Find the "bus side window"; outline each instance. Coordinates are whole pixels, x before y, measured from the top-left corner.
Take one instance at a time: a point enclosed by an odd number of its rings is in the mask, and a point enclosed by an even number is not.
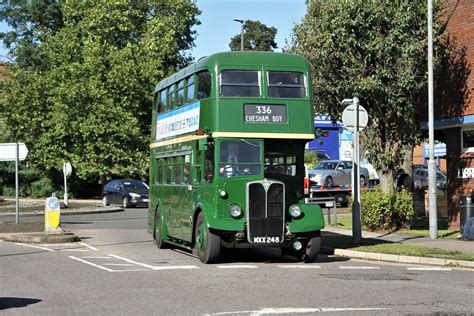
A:
[[[202,178],[201,175],[201,166],[202,160],[201,162],[202,156],[201,151],[197,150],[199,151],[196,151],[195,172],[196,172],[194,182],[196,183],[200,183]]]
[[[195,91],[194,76],[190,76],[192,77],[188,77],[186,81],[187,81],[186,96],[186,103],[191,102],[195,100]]]
[[[167,95],[166,90],[162,90],[161,92],[160,90],[160,98],[158,106],[158,113],[161,113],[165,111],[166,103],[166,97]]]
[[[175,104],[175,85],[173,85],[169,87],[168,91],[167,106],[167,110],[172,110]]]
[[[180,184],[182,179],[182,175],[181,177],[183,166],[183,157],[181,156],[179,156],[174,158],[174,163],[173,170],[174,172],[173,177],[173,182],[176,184]]]
[[[183,184],[190,184],[191,166],[191,164],[190,163],[186,163],[184,164],[183,175]]]
[[[204,71],[197,74],[198,76],[198,90],[197,97],[198,99],[202,99],[210,97],[211,91],[211,78],[209,72],[205,71]]]
[[[210,144],[209,143],[207,150],[206,149],[205,162],[204,169],[205,179],[207,183],[211,183],[214,177],[214,146]]]
[[[157,162],[157,178],[156,182],[159,183],[163,183],[164,178],[163,175],[164,160],[163,159],[159,159]]]
[[[184,80],[182,80],[178,83],[177,90],[177,105],[180,106],[186,103],[185,101],[184,94]]]
[[[166,179],[165,183],[167,184],[171,184],[172,176],[173,165],[172,164],[172,158],[166,158],[166,168],[165,175]]]

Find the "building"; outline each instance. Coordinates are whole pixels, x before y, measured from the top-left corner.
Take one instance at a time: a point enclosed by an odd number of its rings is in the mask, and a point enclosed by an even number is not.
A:
[[[439,76],[435,77],[434,100],[435,118],[434,123],[436,140],[446,143],[446,168],[448,179],[448,223],[451,228],[458,228],[460,224],[460,201],[474,194],[474,181],[472,177],[474,173],[474,22],[474,0],[446,0],[443,15],[445,17],[448,35],[447,44],[457,49],[457,53],[441,64],[443,68]],[[421,125],[423,129],[428,129],[427,110],[426,106],[420,108]]]

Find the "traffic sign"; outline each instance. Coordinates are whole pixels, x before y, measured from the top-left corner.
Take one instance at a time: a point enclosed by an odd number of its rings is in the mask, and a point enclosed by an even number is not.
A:
[[[1,144],[0,145],[0,161],[15,161],[16,159],[16,150],[17,143],[3,143]],[[28,153],[28,149],[24,143],[18,143],[19,149],[19,160],[25,160],[26,157]]]
[[[354,132],[356,128],[355,123],[356,107],[354,103],[352,103],[344,109],[342,116],[342,121],[346,128],[352,132]],[[368,116],[367,112],[363,106],[359,105],[358,106],[359,118],[358,127],[358,131],[362,131],[367,125],[368,121]]]
[[[63,164],[63,172],[66,177],[69,177],[71,175],[72,171],[72,167],[70,163],[68,162],[67,162]]]

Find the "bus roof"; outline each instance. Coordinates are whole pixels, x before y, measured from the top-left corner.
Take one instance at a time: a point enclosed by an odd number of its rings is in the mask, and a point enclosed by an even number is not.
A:
[[[245,51],[233,51],[231,52],[222,52],[203,57],[194,63],[162,80],[155,86],[155,92],[159,91],[199,71],[207,69],[216,69],[220,65],[247,65],[252,66],[259,65],[263,66],[292,64],[292,66],[309,68],[309,62],[304,57],[297,55],[286,53],[267,52]]]

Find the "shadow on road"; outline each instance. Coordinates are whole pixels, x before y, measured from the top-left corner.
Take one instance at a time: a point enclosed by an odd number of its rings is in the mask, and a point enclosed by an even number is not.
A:
[[[9,297],[0,297],[0,310],[3,310],[13,308],[20,308],[25,307],[29,305],[38,303],[42,301],[43,300],[30,298]]]

